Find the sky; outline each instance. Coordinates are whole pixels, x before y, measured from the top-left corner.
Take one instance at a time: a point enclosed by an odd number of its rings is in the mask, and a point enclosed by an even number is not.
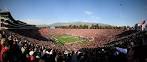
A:
[[[126,25],[132,26],[136,23],[137,23],[142,20],[147,20],[147,0],[0,0],[0,9],[5,10],[9,10],[14,18],[15,19],[20,20],[26,22],[30,24],[46,24],[46,25],[54,23],[63,22],[71,22],[69,23],[76,22],[84,22],[97,23],[101,23],[113,25],[119,25],[117,26]]]

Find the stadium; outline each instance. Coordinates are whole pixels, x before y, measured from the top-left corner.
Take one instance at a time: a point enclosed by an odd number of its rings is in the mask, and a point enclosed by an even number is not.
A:
[[[0,62],[147,62],[147,23],[146,16],[147,18],[146,12],[147,8],[146,7],[147,5],[146,0],[117,0],[118,1],[110,0],[111,1],[102,0],[47,0],[43,1],[39,0],[35,1],[31,0],[15,0],[11,1],[5,0],[1,0],[0,3]]]
[[[112,61],[127,61],[126,57],[125,55],[129,55],[130,51],[137,51],[139,52],[134,53],[134,55],[139,55],[138,58],[142,57],[142,56],[146,57],[146,54],[144,49],[146,49],[146,36],[147,34],[145,30],[147,28],[142,29],[138,27],[131,28],[117,27],[106,28],[96,29],[83,29],[75,28],[73,29],[70,25],[70,28],[59,28],[59,25],[58,28],[53,29],[48,27],[37,27],[34,25],[29,25],[23,22],[15,20],[8,11],[4,11],[6,12],[1,12],[1,42],[4,41],[6,42],[6,40],[2,40],[2,39],[7,38],[8,38],[9,41],[8,44],[12,42],[12,41],[19,45],[20,48],[21,46],[21,51],[24,51],[25,53],[25,48],[31,49],[30,50],[30,52],[28,54],[35,56],[34,52],[41,51],[43,49],[45,49],[45,54],[49,55],[58,54],[62,56],[59,58],[65,58],[62,54],[61,52],[64,52],[64,56],[66,54],[73,54],[73,52],[75,52],[82,55],[80,56],[88,55],[83,58],[83,61],[81,58],[81,62],[84,61],[84,62],[87,61],[89,62],[94,61],[106,61],[101,58],[106,59]],[[108,58],[102,57],[104,56],[112,57],[109,54],[115,53],[115,49],[116,51],[118,48],[118,51],[122,49],[118,55],[119,60],[118,60],[115,58]],[[36,61],[45,60],[43,61],[47,62],[49,61],[41,57],[38,52],[38,54],[36,54]],[[88,56],[89,60],[84,59]],[[119,56],[120,54],[124,55],[125,56]],[[15,50],[13,53],[15,53],[17,54]],[[100,54],[100,56],[98,55],[94,55],[96,54]],[[22,60],[16,59],[19,61],[21,61]],[[54,61],[52,58],[51,61]],[[18,56],[15,57],[19,57],[19,54]],[[114,60],[110,60],[110,59],[113,59]],[[133,50],[130,49],[134,48],[133,49]],[[129,50],[129,52],[126,51]],[[99,53],[96,52],[100,51],[99,52]],[[138,53],[141,52],[141,54]],[[89,55],[93,54],[92,55],[92,56]],[[45,58],[50,58],[48,57],[47,57]],[[8,57],[7,60],[9,60]],[[27,46],[32,46],[30,47]],[[142,44],[142,48],[141,46]],[[139,51],[138,50],[139,47]],[[143,52],[143,56],[142,54]]]

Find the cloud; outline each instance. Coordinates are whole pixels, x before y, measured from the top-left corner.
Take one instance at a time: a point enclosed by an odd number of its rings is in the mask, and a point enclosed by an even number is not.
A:
[[[89,11],[84,11],[85,14],[88,15],[88,16],[90,19],[101,20],[101,17],[96,16],[94,13],[95,12]]]
[[[91,18],[94,19],[98,20],[102,20],[102,18],[97,16],[91,15]]]
[[[87,15],[92,15],[94,13],[90,11],[85,11],[83,12]]]
[[[96,20],[81,20],[84,22],[96,23],[98,23],[98,21]]]

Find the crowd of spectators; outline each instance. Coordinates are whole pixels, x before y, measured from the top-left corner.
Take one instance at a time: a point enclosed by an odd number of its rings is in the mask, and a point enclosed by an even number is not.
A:
[[[17,34],[14,29],[13,32],[5,31],[0,31],[0,62],[126,62],[131,59],[127,55],[131,56],[130,51],[134,54],[132,55],[135,55],[135,59],[137,59],[139,58],[138,62],[139,62],[141,61],[140,57],[145,56],[143,57],[145,60],[146,56],[138,54],[139,51],[139,53],[145,49],[147,48],[141,47],[142,48],[136,47],[130,48],[128,49],[126,46],[126,48],[114,47],[101,47],[97,46],[100,48],[84,48],[77,50],[56,49],[51,47],[50,48],[45,45],[50,43],[52,42],[45,43],[47,42],[39,42],[43,44],[38,44],[33,42],[35,41],[31,41],[25,38],[22,37],[24,36],[19,36],[18,34],[31,37],[34,37],[38,39],[41,38],[36,35],[31,36],[26,34],[24,34],[28,32],[29,34],[30,32],[26,30],[20,30]],[[41,31],[41,35],[45,34],[49,32],[50,32],[51,37],[53,35],[62,35],[64,34],[83,37],[86,38],[86,37],[88,38],[93,37],[96,42],[91,44],[94,45],[100,45],[101,43],[105,43],[106,39],[114,37],[115,35],[123,32],[125,30],[121,30],[113,29],[115,30],[107,29],[100,29],[102,30],[96,29],[90,29],[92,30],[86,29],[65,29],[59,29],[53,30],[55,29],[51,29],[49,30],[45,30]],[[141,29],[143,32],[145,29],[145,22],[142,22],[143,23],[141,25],[137,24],[135,28],[136,30]],[[34,34],[39,34],[37,33],[31,33]],[[135,61],[137,62],[137,61],[138,60],[134,60]],[[110,36],[108,35],[113,34]],[[130,49],[134,49],[135,50],[132,50]],[[129,53],[128,55],[128,51],[129,50]],[[134,58],[134,56],[132,56],[133,57],[133,60]],[[135,53],[132,52],[135,51]],[[50,46],[52,45],[51,43]],[[137,50],[139,49],[140,51]],[[14,31],[15,33],[13,33]],[[26,32],[24,33],[22,32]],[[55,44],[54,46],[56,46]],[[142,53],[144,53],[143,51]]]
[[[10,33],[2,31],[0,34],[0,62],[96,62],[100,61],[101,62],[126,62],[127,58],[127,53],[126,55],[127,49],[117,48],[119,47],[109,48],[94,48],[96,49],[90,48],[84,48],[76,51],[62,50],[50,48],[45,47],[45,46],[34,44],[32,42],[25,39],[22,39],[19,37],[14,33]]]
[[[101,47],[103,46],[101,45],[107,43],[107,41],[113,38],[116,38],[116,34],[117,35],[127,30],[117,29],[48,29],[48,30],[44,28],[45,29],[41,29],[42,34],[46,35],[47,30],[48,32],[50,37],[54,36],[52,37],[56,36],[63,35],[69,35],[76,36],[87,39],[91,42],[90,45],[83,46],[86,48],[87,46],[90,47],[98,47],[96,46]]]

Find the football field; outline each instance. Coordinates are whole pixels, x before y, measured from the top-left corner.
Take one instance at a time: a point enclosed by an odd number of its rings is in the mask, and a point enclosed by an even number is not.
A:
[[[64,44],[71,43],[72,43],[85,41],[85,40],[77,36],[67,35],[59,35],[61,36],[57,36],[55,37],[56,41],[55,39],[56,43]]]

